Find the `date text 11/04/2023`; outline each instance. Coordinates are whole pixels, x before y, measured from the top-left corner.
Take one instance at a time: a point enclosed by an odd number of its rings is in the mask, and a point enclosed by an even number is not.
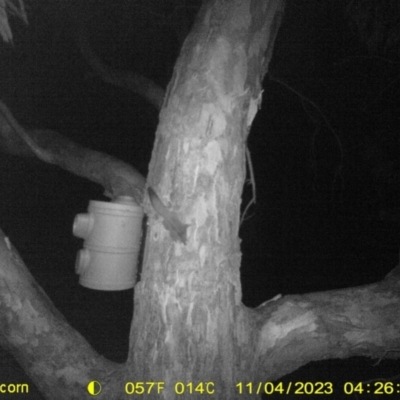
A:
[[[345,382],[342,386],[335,385],[331,382],[261,382],[257,383],[249,382],[240,382],[236,384],[236,388],[239,394],[254,394],[259,395],[285,394],[312,395],[310,394],[331,395],[338,394],[338,391],[345,394],[350,395],[357,394],[355,395],[370,394],[391,396],[398,396],[400,393],[400,383],[396,382],[382,381],[375,381],[373,382]]]

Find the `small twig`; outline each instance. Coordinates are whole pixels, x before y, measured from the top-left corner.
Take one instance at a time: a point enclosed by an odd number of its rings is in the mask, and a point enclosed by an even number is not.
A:
[[[285,82],[279,79],[274,77],[270,77],[271,80],[276,82],[280,84],[293,93],[299,97],[302,103],[304,110],[316,126],[324,125],[330,131],[336,142],[339,150],[339,161],[334,172],[334,177],[332,183],[332,198],[333,196],[334,187],[337,181],[339,181],[340,187],[340,192],[342,192],[344,187],[342,172],[344,157],[344,150],[339,136],[336,131],[330,123],[327,117],[316,103],[307,97]],[[306,104],[309,104],[313,110],[314,110],[318,113],[316,115],[312,115],[305,107]],[[315,141],[315,134],[313,139]],[[319,130],[316,129],[315,133]]]
[[[256,204],[256,186],[254,173],[250,152],[248,146],[246,146],[246,159],[249,171],[250,177],[250,181],[252,188],[252,194],[253,194],[252,198],[246,206],[241,218],[240,224],[242,224],[245,219],[246,214],[248,210],[252,204]]]

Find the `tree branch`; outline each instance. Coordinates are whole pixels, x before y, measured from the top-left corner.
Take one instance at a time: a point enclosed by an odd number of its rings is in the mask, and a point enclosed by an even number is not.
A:
[[[138,204],[142,203],[146,179],[135,168],[107,154],[91,150],[73,142],[55,131],[47,130],[25,130],[16,120],[6,105],[0,101],[0,145],[3,151],[18,155],[27,155],[29,149],[40,159],[45,162],[57,165],[66,170],[101,185],[105,188],[105,195],[111,198],[124,195],[133,197]]]
[[[73,26],[71,30],[81,52],[83,56],[96,74],[106,82],[141,95],[158,110],[161,109],[165,93],[163,89],[151,80],[147,78],[129,71],[117,70],[105,64],[95,52],[90,44],[86,30],[84,27],[82,22],[72,18],[73,22]]]
[[[81,398],[86,391],[86,385],[94,378],[103,382],[104,388],[101,399],[112,399],[123,385],[123,376],[120,372],[125,366],[107,360],[98,354],[77,331],[73,329],[52,303],[43,290],[36,282],[24,264],[18,252],[0,229],[0,313],[2,317],[0,327],[0,345],[10,351],[31,378],[36,382],[40,382],[40,389],[42,393],[51,393],[51,398],[64,399],[74,399]]]

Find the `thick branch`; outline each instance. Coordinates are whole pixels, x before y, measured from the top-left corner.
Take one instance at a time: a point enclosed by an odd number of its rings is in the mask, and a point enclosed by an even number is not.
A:
[[[400,268],[399,266],[382,281],[374,284],[346,289],[300,295],[286,296],[276,301],[270,301],[255,310],[249,310],[247,329],[256,328],[248,334],[253,335],[254,347],[246,345],[244,352],[249,352],[249,357],[241,357],[248,360],[251,365],[243,364],[244,374],[251,369],[249,365],[257,366],[251,378],[273,380],[289,373],[311,361],[333,358],[345,358],[355,356],[365,356],[377,359],[384,357],[398,357],[400,349]],[[391,353],[387,352],[394,349],[398,351]]]
[[[53,399],[82,399],[89,398],[86,388],[87,384],[93,379],[101,381],[104,388],[100,396],[101,399],[113,399],[123,386],[122,378],[123,374],[119,373],[123,366],[109,361],[98,355],[78,332],[73,329],[53,305],[42,289],[35,281],[17,252],[0,229],[0,313],[2,317],[0,327],[0,345],[12,352],[18,361],[27,373],[35,382],[39,383],[41,392],[46,393]]]
[[[122,195],[132,196],[139,205],[142,201],[146,179],[133,167],[109,155],[86,148],[73,142],[56,132],[48,130],[39,130],[29,131],[24,129],[15,119],[5,104],[0,101],[0,145],[4,150],[13,154],[24,155],[29,153],[28,149],[43,161],[57,165],[77,175],[88,179],[103,186],[106,191],[106,195],[112,198]]]

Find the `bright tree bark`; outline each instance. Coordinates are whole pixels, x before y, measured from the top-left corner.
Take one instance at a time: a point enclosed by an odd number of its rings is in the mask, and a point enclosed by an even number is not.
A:
[[[158,218],[151,218],[142,281],[135,287],[135,312],[131,336],[131,350],[128,376],[141,380],[161,380],[168,386],[166,398],[173,398],[173,386],[175,382],[197,383],[212,382],[219,397],[234,398],[236,381],[252,361],[243,359],[240,350],[242,344],[249,341],[249,330],[243,329],[248,323],[241,301],[240,266],[241,258],[239,232],[241,195],[246,173],[246,141],[250,126],[261,100],[261,82],[268,68],[276,35],[283,15],[283,1],[215,1],[203,8],[191,33],[185,42],[175,68],[160,117],[147,185],[155,189],[161,199],[187,226],[187,244],[173,238]]]

